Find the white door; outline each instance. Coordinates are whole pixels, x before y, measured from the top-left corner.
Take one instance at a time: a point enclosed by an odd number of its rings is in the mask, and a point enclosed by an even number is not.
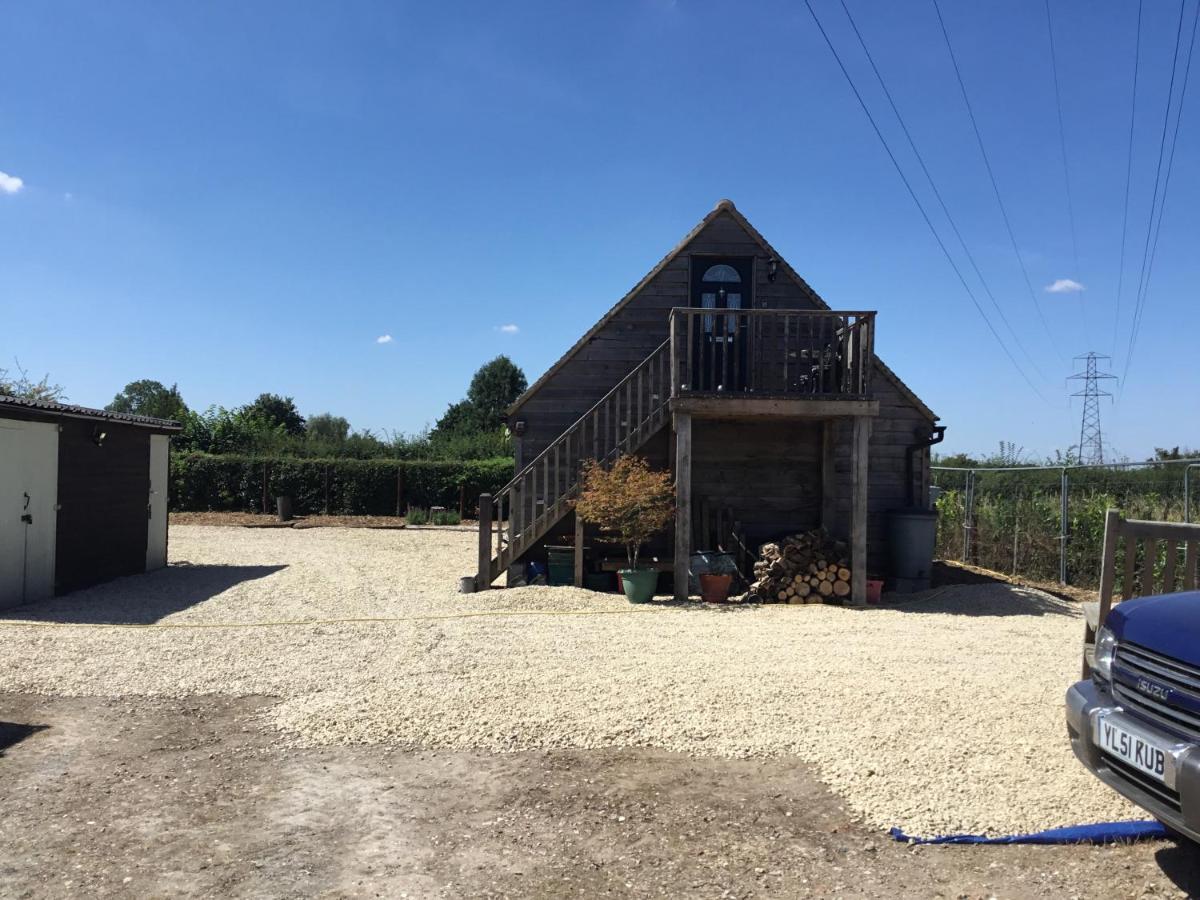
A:
[[[150,488],[148,506],[148,528],[146,562],[146,570],[150,571],[167,566],[168,485],[169,435],[150,435],[149,474]]]
[[[0,609],[50,598],[54,593],[58,451],[58,427],[53,424],[0,419]]]

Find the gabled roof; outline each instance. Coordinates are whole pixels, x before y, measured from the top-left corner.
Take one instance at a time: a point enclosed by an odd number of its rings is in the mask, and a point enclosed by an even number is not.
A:
[[[25,413],[42,414],[48,417],[58,417],[77,418],[96,421],[108,421],[145,427],[166,432],[177,432],[182,430],[182,425],[176,421],[110,411],[48,401],[20,398],[0,394],[0,417],[5,411],[13,410]]]
[[[618,313],[633,300],[644,287],[661,272],[709,225],[722,214],[727,214],[759,244],[764,254],[777,260],[781,271],[801,288],[819,309],[832,309],[825,302],[737,209],[730,199],[721,199],[709,213],[692,228],[666,256],[661,260],[554,364],[525,391],[508,409],[508,414],[513,415],[607,324]],[[876,355],[875,363],[882,375],[923,414],[934,421],[939,417]]]

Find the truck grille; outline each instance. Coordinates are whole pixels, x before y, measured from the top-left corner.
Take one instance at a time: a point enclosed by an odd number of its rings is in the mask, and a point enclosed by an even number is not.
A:
[[[1154,653],[1134,644],[1118,643],[1114,661],[1112,687],[1113,696],[1126,709],[1148,720],[1161,725],[1194,741],[1200,741],[1200,669]],[[1145,678],[1156,684],[1170,688],[1171,694],[1167,699],[1154,699],[1139,692],[1133,686],[1139,678]]]

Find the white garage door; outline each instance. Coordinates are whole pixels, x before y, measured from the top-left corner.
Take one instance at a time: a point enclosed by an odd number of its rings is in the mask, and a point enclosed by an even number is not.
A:
[[[54,586],[58,449],[58,430],[55,424],[0,419],[0,608],[38,601],[53,596]]]

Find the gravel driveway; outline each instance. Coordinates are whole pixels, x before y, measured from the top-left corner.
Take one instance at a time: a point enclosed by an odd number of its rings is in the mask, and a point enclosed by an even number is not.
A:
[[[454,581],[473,567],[475,537],[463,531],[277,530],[184,526],[171,529],[171,567],[12,612],[0,620],[0,690],[74,696],[272,695],[280,702],[263,714],[298,747],[351,743],[504,751],[549,748],[647,747],[721,757],[796,756],[811,764],[868,824],[926,834],[961,830],[1005,833],[1080,822],[1141,816],[1074,763],[1062,723],[1062,693],[1077,671],[1081,624],[1072,606],[1042,593],[1001,585],[962,586],[932,592],[900,608],[856,610],[827,606],[631,606],[621,597],[567,588],[527,588],[458,596]],[[156,627],[96,627],[104,622]]]

